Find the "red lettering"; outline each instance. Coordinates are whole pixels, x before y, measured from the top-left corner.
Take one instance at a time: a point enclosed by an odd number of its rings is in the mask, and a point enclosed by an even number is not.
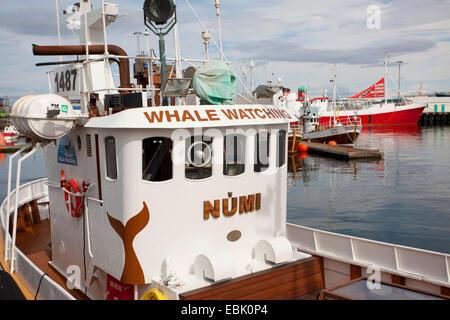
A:
[[[187,120],[188,119],[192,121],[196,121],[196,119],[191,115],[189,111],[185,110],[183,112],[182,120],[183,122]]]
[[[276,109],[272,109],[272,111],[275,115],[277,118],[283,118],[283,116],[280,111]]]
[[[239,119],[237,114],[236,110],[232,109],[227,109],[225,110],[221,110],[224,114],[229,120],[233,120],[233,117],[236,121],[237,120]]]
[[[208,119],[206,118],[201,118],[201,117],[198,111],[194,111],[194,112],[196,116],[198,121],[208,121]]]
[[[220,117],[219,119],[215,110],[207,110],[205,111],[210,121],[220,121]]]
[[[177,109],[176,111],[175,109],[174,114],[170,114],[170,111],[165,111],[166,117],[168,122],[171,122],[171,118],[175,118],[178,123],[180,120],[179,115]]]
[[[255,115],[253,114],[253,110],[251,109],[243,109],[249,113],[251,114],[249,115],[251,115],[253,119],[255,119]]]
[[[269,110],[271,109],[263,109],[263,110],[269,118],[275,118],[275,115]]]
[[[163,112],[161,111],[159,111],[159,117],[158,117],[156,112],[154,111],[151,112],[151,116],[146,112],[144,112],[144,114],[147,119],[150,123],[154,123],[155,118],[157,122],[162,122],[163,116]]]
[[[239,111],[240,117],[241,119],[246,118],[251,119],[245,112],[244,110],[240,109]]]
[[[291,119],[292,119],[292,118],[286,110],[282,110],[280,111],[286,118]]]
[[[267,117],[263,112],[262,110],[258,109],[254,109],[255,114],[260,118],[265,119]]]

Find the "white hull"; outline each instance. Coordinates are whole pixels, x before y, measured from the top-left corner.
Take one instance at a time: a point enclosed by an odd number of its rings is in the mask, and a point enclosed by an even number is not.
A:
[[[349,282],[353,276],[351,271],[355,266],[359,268],[362,276],[370,277],[375,271],[380,272],[380,280],[386,283],[395,283],[395,275],[404,278],[406,287],[416,290],[424,290],[430,293],[438,295],[442,293],[443,288],[450,288],[450,255],[408,247],[338,234],[287,223],[286,227],[287,237],[296,250],[322,257],[324,264],[325,288],[332,288]],[[36,292],[44,273],[16,247],[14,256],[16,268],[14,276],[20,286],[28,291],[28,297],[33,297]],[[19,207],[35,199],[44,204],[48,199],[48,184],[47,179],[40,179],[21,186],[18,201]],[[66,300],[72,300],[75,298],[59,285],[46,276],[39,287],[39,299]],[[7,243],[11,244],[11,237],[5,232],[7,211],[7,198],[2,203],[0,209],[0,261],[4,267],[8,266],[4,259],[5,243],[5,234]],[[11,194],[11,204],[15,198],[14,190]],[[13,213],[12,204],[9,213]],[[61,274],[66,277],[66,273]]]

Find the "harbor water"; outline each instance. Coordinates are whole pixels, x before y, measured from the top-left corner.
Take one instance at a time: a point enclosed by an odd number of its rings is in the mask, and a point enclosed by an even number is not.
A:
[[[313,228],[391,243],[446,253],[450,251],[450,127],[441,126],[421,128],[417,126],[398,126],[394,127],[364,128],[355,147],[377,149],[384,153],[384,159],[377,161],[344,161],[303,154],[290,159],[290,171],[288,185],[288,221]]]
[[[319,229],[348,235],[446,253],[450,252],[450,127],[437,127],[400,126],[368,129],[364,128],[357,142],[356,147],[378,149],[384,153],[384,159],[376,161],[344,161],[313,155],[300,154],[288,159],[289,168],[288,187],[288,222]],[[24,162],[22,170],[22,183],[47,176],[43,152],[38,152]],[[8,159],[10,154],[0,154],[0,200],[5,199],[7,188]],[[15,166],[13,166],[13,185],[15,186]]]

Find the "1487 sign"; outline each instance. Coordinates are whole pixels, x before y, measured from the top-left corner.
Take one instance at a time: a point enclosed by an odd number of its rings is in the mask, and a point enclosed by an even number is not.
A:
[[[64,96],[72,96],[80,94],[80,84],[81,68],[72,66],[68,66],[70,67],[60,68],[53,71],[53,93]]]

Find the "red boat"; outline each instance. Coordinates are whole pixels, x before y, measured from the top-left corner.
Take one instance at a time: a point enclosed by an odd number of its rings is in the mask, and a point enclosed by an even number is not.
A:
[[[312,101],[312,106],[319,116],[319,123],[329,123],[333,116],[346,118],[353,117],[361,119],[362,126],[406,125],[417,124],[418,121],[426,105],[424,104],[400,102],[402,103],[388,103],[385,94],[384,77],[372,86],[358,94],[343,101],[336,102],[338,107],[335,113],[328,102],[328,98],[317,98]],[[384,97],[384,102],[374,100]]]
[[[384,104],[386,103],[379,103],[377,104],[373,104],[367,108],[355,109],[351,110],[347,109],[338,111],[337,117],[350,117],[354,116],[360,119],[362,126],[376,126],[399,125],[406,125],[417,124],[418,121],[426,105],[418,104],[406,104],[400,105],[392,103]],[[333,116],[333,111],[324,111],[319,113],[320,114],[319,123],[329,123]]]

